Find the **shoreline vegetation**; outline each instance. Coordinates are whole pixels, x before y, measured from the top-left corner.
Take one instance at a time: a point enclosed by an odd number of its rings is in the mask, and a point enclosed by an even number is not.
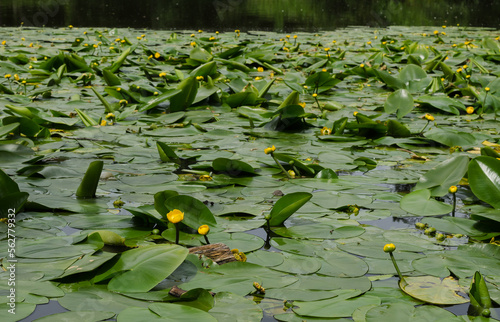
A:
[[[500,290],[500,154],[498,113],[500,109],[500,34],[494,29],[456,26],[371,28],[351,27],[317,33],[284,33],[237,30],[231,32],[138,30],[113,28],[34,28],[24,26],[0,28],[0,255],[2,262],[0,290],[7,298],[0,306],[1,321],[16,321],[37,313],[36,307],[56,300],[67,312],[58,313],[57,318],[130,321],[171,317],[204,321],[263,320],[300,321],[312,318],[352,318],[356,321],[376,321],[383,315],[395,320],[419,318],[452,321],[499,318]]]

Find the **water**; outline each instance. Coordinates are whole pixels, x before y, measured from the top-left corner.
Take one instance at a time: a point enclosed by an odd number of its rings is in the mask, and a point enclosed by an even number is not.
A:
[[[492,1],[445,0],[441,1],[336,0],[278,0],[274,1],[256,0],[218,0],[214,1],[194,0],[133,1],[121,0],[49,0],[45,1],[33,0],[1,0],[0,5],[0,26],[18,26],[23,22],[24,26],[49,27],[58,27],[72,25],[80,27],[124,27],[158,29],[218,30],[222,31],[243,30],[264,30],[297,32],[304,31],[332,30],[343,27],[357,25],[377,27],[392,25],[420,26],[455,25],[500,28],[500,7]]]

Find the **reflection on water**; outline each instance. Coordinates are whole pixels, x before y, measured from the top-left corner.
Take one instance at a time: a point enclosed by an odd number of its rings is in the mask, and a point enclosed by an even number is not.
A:
[[[0,26],[19,26],[23,21],[25,26],[43,26],[56,27],[72,25],[77,26],[149,28],[156,29],[183,29],[232,30],[236,29],[247,30],[301,31],[331,30],[342,27],[357,25],[380,27],[391,25],[451,25],[493,27],[497,29],[500,25],[500,7],[492,1],[464,0],[364,0],[277,0],[273,1],[259,0],[168,0],[158,1],[100,0],[1,0],[0,5]]]
[[[416,222],[420,222],[423,217],[404,217],[400,218],[391,216],[383,219],[367,221],[359,221],[360,224],[370,225],[386,230],[397,229],[401,229],[414,228]]]

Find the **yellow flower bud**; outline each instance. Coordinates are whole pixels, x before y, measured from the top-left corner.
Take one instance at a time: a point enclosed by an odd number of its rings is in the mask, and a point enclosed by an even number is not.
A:
[[[436,119],[430,114],[428,113],[424,115],[424,118],[429,121],[433,121]]]
[[[384,251],[384,252],[388,253],[392,253],[394,250],[395,252],[396,246],[392,243],[388,244],[386,244],[383,249]]]
[[[474,107],[470,106],[466,108],[467,115],[468,114],[472,114],[474,111]]]
[[[210,229],[208,225],[201,225],[198,229],[198,233],[201,235],[207,235]]]
[[[457,189],[457,187],[455,186],[450,186],[449,191],[448,189],[449,193],[453,193],[452,194],[456,193]]]
[[[489,87],[485,87],[484,89],[486,92],[490,91],[490,88]]]
[[[271,147],[269,147],[264,150],[265,154],[269,154],[273,153],[276,149],[274,145]]]
[[[184,216],[184,213],[177,209],[175,209],[167,213],[167,218],[170,222],[175,224],[178,223],[183,220]]]

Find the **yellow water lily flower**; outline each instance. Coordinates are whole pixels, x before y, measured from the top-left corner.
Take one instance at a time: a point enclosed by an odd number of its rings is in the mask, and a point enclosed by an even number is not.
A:
[[[467,115],[468,114],[472,114],[474,111],[474,107],[470,106],[466,108]]]
[[[213,178],[209,175],[201,175],[199,178],[200,181],[211,181],[212,179]]]
[[[424,118],[429,121],[433,121],[436,119],[430,114],[428,113],[424,115]]]
[[[198,229],[198,233],[201,235],[207,235],[210,229],[211,228],[207,225],[201,225]]]
[[[177,209],[175,209],[167,213],[167,218],[170,222],[175,224],[180,222],[182,221],[184,217],[184,213],[181,211]]]
[[[453,194],[457,192],[457,186],[450,186],[449,190],[448,191]]]
[[[325,126],[326,127],[323,127],[320,131],[321,135],[330,135],[332,133],[332,129]]]
[[[273,153],[276,149],[277,148],[273,145],[272,147],[269,147],[264,150],[265,154],[269,154]]]

